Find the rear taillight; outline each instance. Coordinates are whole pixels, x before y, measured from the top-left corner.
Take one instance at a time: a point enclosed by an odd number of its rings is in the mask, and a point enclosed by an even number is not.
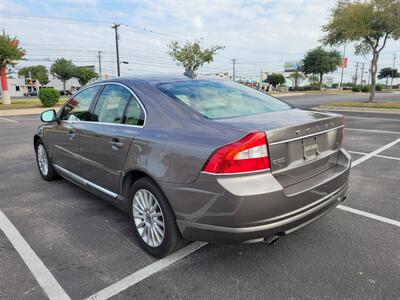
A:
[[[269,170],[270,164],[268,155],[267,142],[265,132],[254,132],[247,135],[242,139],[217,149],[208,160],[203,169],[204,172],[219,174],[227,174],[249,172],[264,170]]]

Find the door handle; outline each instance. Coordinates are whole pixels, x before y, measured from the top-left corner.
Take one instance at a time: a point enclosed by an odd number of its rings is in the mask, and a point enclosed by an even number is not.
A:
[[[117,138],[113,138],[111,142],[110,142],[112,146],[111,146],[113,150],[117,150],[121,148],[123,148],[124,145],[125,144],[118,139]]]
[[[71,141],[75,139],[76,137],[76,133],[74,131],[70,130],[68,134],[69,141],[70,139]]]

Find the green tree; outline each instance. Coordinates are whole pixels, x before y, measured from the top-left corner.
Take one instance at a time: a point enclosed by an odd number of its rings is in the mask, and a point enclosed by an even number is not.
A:
[[[66,95],[66,81],[67,81],[73,77],[74,77],[75,65],[73,64],[71,60],[67,60],[63,58],[60,58],[55,61],[52,65],[50,70],[52,75],[61,80],[63,84],[64,95]]]
[[[20,69],[18,73],[19,76],[23,76],[26,78],[30,76],[31,74],[33,80],[37,80],[39,81],[41,86],[47,85],[49,82],[48,72],[45,66],[41,65],[37,65],[35,66],[25,67]]]
[[[276,73],[272,73],[272,74],[267,75],[267,77],[265,81],[266,82],[273,86],[275,89],[277,85],[284,84],[286,81],[283,75],[281,74]]]
[[[303,60],[304,72],[306,75],[310,74],[319,75],[319,87],[322,88],[323,76],[324,74],[336,71],[340,63],[341,59],[341,55],[338,51],[334,50],[330,51],[327,51],[320,47],[311,50],[307,52]]]
[[[311,74],[307,77],[310,84],[311,85],[318,85],[319,83],[319,79],[318,75],[312,74]]]
[[[325,35],[323,38],[323,42],[328,45],[336,45],[348,42],[356,42],[356,54],[365,54],[372,51],[372,58],[370,67],[371,79],[371,89],[369,102],[373,102],[375,95],[377,68],[380,53],[385,46],[388,39],[391,38],[398,39],[400,36],[400,1],[394,0],[369,0],[367,1],[339,1],[333,10],[329,22],[323,28]]]
[[[305,77],[301,72],[297,71],[296,71],[292,73],[291,73],[289,77],[294,80],[294,84],[295,88],[297,88],[299,84]]]
[[[73,77],[77,78],[79,82],[81,85],[82,86],[86,85],[91,79],[97,78],[99,77],[97,73],[95,71],[85,67],[76,67],[74,72],[74,76]]]
[[[195,40],[193,41],[188,41],[182,46],[176,41],[172,41],[168,46],[170,50],[168,53],[172,58],[178,65],[182,65],[185,69],[185,71],[195,71],[199,69],[203,64],[212,62],[214,58],[218,51],[225,48],[222,46],[212,46],[208,48],[202,48],[200,40]]]
[[[397,69],[393,69],[389,67],[387,68],[383,68],[380,70],[378,75],[378,79],[386,79],[386,87],[388,87],[388,79],[391,78],[399,78],[400,76],[400,74]]]
[[[0,70],[1,76],[7,76],[5,71],[7,66],[14,66],[17,62],[17,61],[22,59],[25,54],[25,51],[19,47],[19,42],[16,37],[12,38],[7,35],[0,35]],[[11,104],[10,98],[8,94],[2,93],[3,100],[3,104]]]

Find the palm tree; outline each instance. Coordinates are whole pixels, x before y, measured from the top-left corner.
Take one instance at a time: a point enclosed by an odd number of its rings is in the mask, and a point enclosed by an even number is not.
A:
[[[7,73],[6,68],[8,65],[13,66],[25,55],[25,51],[19,47],[19,42],[16,38],[12,38],[7,35],[0,35],[0,68],[2,87],[2,94],[3,104],[11,104],[10,96],[8,92],[7,77]]]
[[[289,77],[294,80],[294,87],[297,88],[298,88],[299,83],[306,77],[301,73],[302,72],[296,71],[292,73],[291,73]]]

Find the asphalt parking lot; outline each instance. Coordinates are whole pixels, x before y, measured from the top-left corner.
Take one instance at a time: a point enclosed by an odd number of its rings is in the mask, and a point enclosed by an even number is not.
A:
[[[382,114],[346,113],[346,126],[344,144],[354,158],[348,198],[341,206],[310,226],[283,238],[271,246],[262,244],[244,245],[215,245],[196,242],[167,258],[158,261],[141,250],[134,238],[126,215],[108,204],[65,180],[46,182],[38,174],[32,143],[33,130],[40,122],[38,116],[0,118],[0,260],[0,299],[83,299],[89,297],[93,299],[227,299],[400,299],[400,115]]]

